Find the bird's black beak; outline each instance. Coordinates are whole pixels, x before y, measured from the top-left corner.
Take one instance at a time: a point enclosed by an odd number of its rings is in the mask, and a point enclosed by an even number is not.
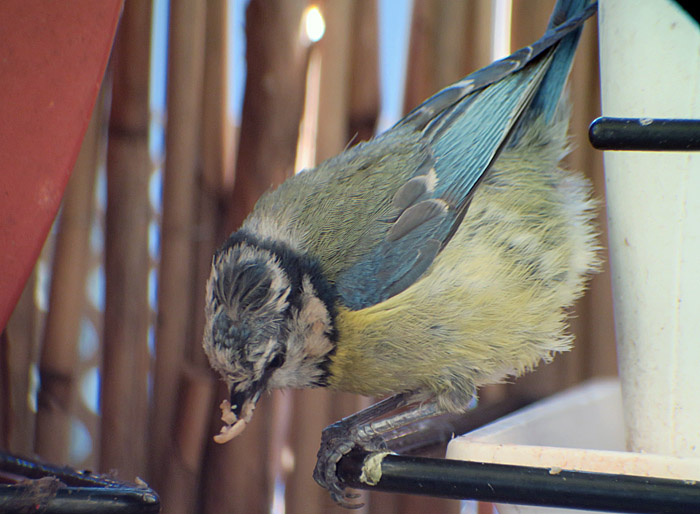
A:
[[[230,409],[235,415],[237,419],[244,419],[248,424],[252,418],[252,415],[256,405],[261,395],[261,391],[255,389],[238,391],[231,390],[230,395]]]

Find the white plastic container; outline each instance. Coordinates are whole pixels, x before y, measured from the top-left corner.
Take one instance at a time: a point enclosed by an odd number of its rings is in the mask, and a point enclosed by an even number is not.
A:
[[[452,440],[448,446],[446,458],[453,459],[549,468],[554,474],[559,470],[570,470],[635,475],[700,481],[700,459],[625,452],[625,433],[622,412],[622,403],[619,382],[615,379],[599,380],[588,382],[524,408],[491,424]],[[588,511],[503,504],[497,504],[499,514],[564,513],[583,513]]]
[[[700,154],[676,152],[606,152],[604,156],[613,293],[619,363],[628,446],[630,450],[681,456],[700,456]],[[650,118],[700,118],[700,31],[697,24],[676,3],[665,0],[601,0],[599,9],[602,110],[604,116]]]

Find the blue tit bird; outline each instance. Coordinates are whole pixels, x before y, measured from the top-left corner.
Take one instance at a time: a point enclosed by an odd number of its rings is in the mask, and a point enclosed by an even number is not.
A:
[[[203,345],[210,362],[229,387],[230,398],[222,403],[224,427],[215,440],[225,443],[245,428],[261,395],[270,389],[319,387],[374,396],[394,395],[325,432],[314,477],[342,504],[349,505],[350,495],[335,476],[335,463],[356,444],[371,446],[389,429],[444,412],[465,412],[480,386],[518,375],[570,347],[572,337],[566,333],[566,309],[582,294],[587,276],[596,269],[595,210],[590,184],[581,174],[561,168],[558,163],[568,151],[567,132],[569,112],[562,93],[584,21],[596,11],[596,3],[585,0],[558,0],[543,38],[472,74],[432,96],[387,131],[293,177],[260,198],[251,214],[214,255],[206,296],[206,322]],[[378,417],[408,403],[414,407],[376,423]]]

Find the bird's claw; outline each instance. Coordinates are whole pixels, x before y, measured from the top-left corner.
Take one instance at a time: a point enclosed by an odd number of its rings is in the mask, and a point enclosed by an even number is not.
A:
[[[334,501],[345,508],[354,509],[361,508],[364,504],[353,501],[361,495],[350,491],[337,475],[337,465],[341,458],[354,448],[359,447],[365,450],[377,450],[387,448],[381,436],[367,440],[363,439],[356,427],[344,423],[340,421],[325,428],[322,434],[322,439],[313,476],[317,483],[328,490]]]

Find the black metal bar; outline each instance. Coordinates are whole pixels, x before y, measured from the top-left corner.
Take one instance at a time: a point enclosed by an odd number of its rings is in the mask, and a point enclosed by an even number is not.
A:
[[[151,491],[147,489],[107,487],[59,487],[51,497],[40,496],[36,499],[32,486],[20,486],[0,485],[0,510],[3,514],[35,512],[40,512],[46,514],[156,514],[160,512],[159,498]]]
[[[360,481],[364,460],[371,454],[364,451],[354,451],[341,459],[338,466],[338,475],[343,482],[354,488],[435,496],[456,499],[467,499],[492,502],[645,514],[686,514],[700,511],[700,484],[690,481],[562,470],[509,465],[394,455],[387,455],[381,462],[381,478],[376,485],[370,486]]]
[[[47,514],[155,514],[160,512],[160,501],[156,492],[145,486],[141,487],[134,484],[118,481],[109,477],[43,463],[0,452],[0,510],[3,514],[12,513],[41,512]]]
[[[617,118],[602,117],[593,121],[589,128],[589,139],[594,148],[602,150],[664,151],[700,151],[700,120],[690,119]]]
[[[5,471],[31,479],[37,479],[48,476],[55,477],[68,486],[83,487],[100,487],[121,486],[125,484],[104,476],[93,474],[89,472],[80,472],[68,467],[61,467],[20,457],[2,452],[0,452],[0,472]]]

